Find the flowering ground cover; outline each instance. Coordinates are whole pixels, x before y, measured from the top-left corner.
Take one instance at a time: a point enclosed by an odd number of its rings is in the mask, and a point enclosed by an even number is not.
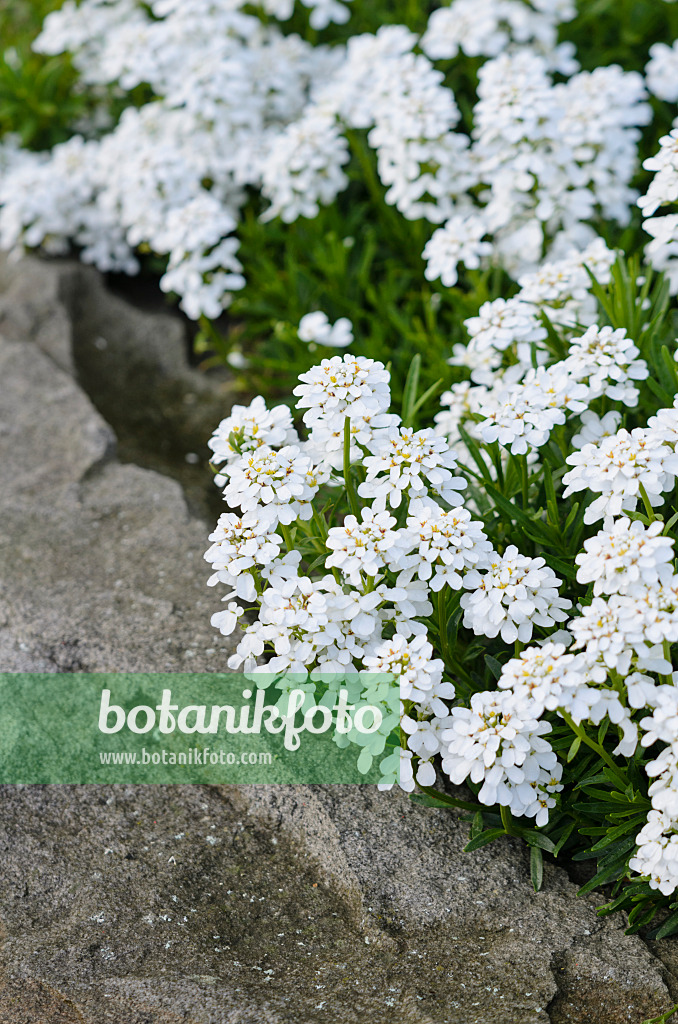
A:
[[[214,627],[239,636],[230,669],[324,673],[393,671],[400,676],[403,711],[399,739],[383,760],[384,786],[399,781],[419,801],[460,807],[472,817],[471,849],[508,833],[530,844],[533,884],[540,887],[543,854],[594,862],[589,888],[609,885],[607,910],[625,908],[632,930],[654,922],[661,936],[678,931],[678,678],[672,665],[678,629],[676,554],[678,427],[675,296],[678,291],[678,5],[663,1],[455,0],[450,4],[268,0],[253,6],[234,0],[69,0],[44,20],[29,58],[19,42],[6,55],[0,88],[14,75],[34,83],[20,102],[0,106],[0,246],[11,251],[76,252],[103,271],[158,273],[161,286],[199,326],[198,353],[229,362],[255,400],[235,407],[210,442],[227,507],[210,539],[211,585],[227,588]],[[39,59],[48,85],[24,69]]]

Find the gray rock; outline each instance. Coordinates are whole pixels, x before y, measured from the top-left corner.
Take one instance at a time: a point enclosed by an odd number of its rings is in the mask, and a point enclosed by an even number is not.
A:
[[[542,892],[532,892],[525,849],[508,839],[465,855],[468,827],[456,814],[414,806],[403,794],[381,794],[367,786],[365,787],[3,786],[0,800],[0,1024],[323,1024],[638,1024],[668,1008],[678,985],[677,946],[623,935],[624,917],[598,918],[599,896],[579,897],[563,869],[547,864]],[[205,586],[206,525],[191,516],[178,483],[156,472],[117,460],[113,433],[79,384],[75,315],[63,296],[65,267],[32,263],[0,271],[8,289],[0,305],[5,340],[0,341],[0,661],[4,670],[210,670],[223,668],[229,644],[208,625],[214,602]],[[78,279],[96,298],[81,294],[79,322],[93,321],[98,302],[117,325],[119,299],[107,301],[90,272]],[[131,349],[154,349],[128,310]],[[164,369],[168,379],[191,372],[169,362]]]
[[[114,460],[114,436],[76,383],[35,346],[0,341],[0,445],[0,613],[6,621],[0,639],[0,653],[5,670],[25,668],[27,651],[39,667],[82,671],[148,670],[153,671],[216,670],[225,664],[225,643],[210,625],[210,611],[220,607],[205,586],[208,570],[202,560],[208,528],[190,517],[179,485],[165,476]]]
[[[192,510],[214,520],[219,508],[219,494],[206,485],[207,440],[236,397],[231,376],[223,368],[204,372],[190,366],[187,357],[190,345],[186,321],[160,304],[161,309],[138,308],[109,290],[95,269],[69,260],[48,262],[27,260],[16,263],[0,262],[0,334],[8,340],[31,340],[62,369],[76,378],[117,436],[119,459],[168,474],[181,482]]]

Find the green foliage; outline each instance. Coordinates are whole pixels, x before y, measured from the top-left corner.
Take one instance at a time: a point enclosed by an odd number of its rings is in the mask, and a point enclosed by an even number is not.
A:
[[[4,47],[0,56],[0,137],[6,134],[16,134],[25,148],[38,150],[47,149],[68,139],[73,133],[73,126],[86,111],[90,103],[85,93],[76,89],[77,76],[67,56],[44,57],[31,51],[31,42],[38,33],[45,15],[61,5],[59,0],[7,0],[0,8],[0,38]]]
[[[461,321],[477,312],[478,305],[511,285],[502,273],[472,271],[473,292],[429,284],[423,277],[424,265],[420,255],[431,229],[422,222],[408,223],[382,201],[372,204],[355,170],[353,183],[336,204],[322,210],[313,221],[302,219],[288,226],[277,221],[262,225],[251,203],[240,229],[242,260],[247,269],[247,287],[236,295],[230,312],[234,322],[230,335],[231,343],[241,344],[252,361],[245,378],[247,387],[282,401],[289,396],[298,376],[330,352],[299,342],[295,328],[303,315],[318,307],[333,321],[344,315],[352,321],[356,339],[350,350],[391,364],[395,401],[399,403],[413,353],[422,352],[420,391],[452,376],[446,361],[453,343],[466,340]],[[434,402],[432,393],[413,415],[426,418]],[[374,156],[365,149],[365,159],[371,162]]]

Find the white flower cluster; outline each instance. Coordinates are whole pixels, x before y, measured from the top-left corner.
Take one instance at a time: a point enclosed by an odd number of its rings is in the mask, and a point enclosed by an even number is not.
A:
[[[460,50],[470,57],[495,57],[514,44],[529,44],[549,58],[555,70],[565,71],[571,68],[572,47],[565,44],[557,45],[557,25],[572,19],[576,13],[574,5],[570,0],[543,0],[528,4],[518,0],[455,0],[449,5],[433,12],[421,45],[427,55],[433,60],[455,58]]]
[[[568,456],[567,463],[573,467],[562,479],[566,486],[563,496],[587,489],[600,494],[586,509],[584,521],[590,523],[620,515],[623,511],[634,510],[644,494],[652,508],[662,504],[665,492],[672,490],[678,471],[678,456],[670,446],[665,443],[658,432],[649,427],[635,429],[630,432],[624,429],[598,443],[587,444],[581,449]]]
[[[644,161],[643,166],[646,170],[656,172],[646,194],[639,199],[638,203],[645,218],[643,228],[653,239],[644,247],[648,262],[657,270],[667,275],[673,295],[678,292],[678,213],[665,213],[660,216],[653,216],[659,209],[668,206],[673,207],[678,201],[678,127],[674,129],[660,140],[660,150],[656,155]]]
[[[9,169],[0,186],[0,246],[7,249],[42,246],[51,252],[63,252],[73,242],[83,257],[103,270],[137,271],[137,247],[168,257],[167,270],[161,282],[165,291],[178,294],[187,316],[216,318],[244,282],[234,233],[245,197],[244,186],[266,187],[261,159],[271,152],[271,173],[282,149],[292,201],[300,205],[297,213],[312,214],[332,192],[332,174],[344,183],[340,168],[346,157],[346,146],[326,119],[299,126],[292,144],[284,134],[303,112],[312,82],[326,80],[342,53],[310,45],[296,35],[285,35],[280,26],[243,10],[245,3],[213,0],[155,0],[147,5],[133,0],[70,0],[47,17],[35,49],[51,54],[69,50],[85,84],[97,88],[110,84],[128,91],[145,82],[157,98],[140,108],[131,105],[108,135],[88,141],[76,137],[45,154],[32,155]],[[316,28],[347,19],[349,8],[333,0],[304,0]],[[324,166],[301,166],[289,149],[299,145],[308,153],[329,152]],[[293,2],[266,3],[267,13],[283,21],[293,15]]]
[[[480,804],[498,805],[545,826],[562,790],[562,766],[547,738],[558,715],[574,730],[609,722],[617,757],[633,757],[640,745],[662,744],[649,766],[651,811],[630,866],[664,894],[678,887],[678,675],[671,678],[670,648],[678,642],[678,583],[673,540],[653,513],[678,478],[678,405],[657,411],[645,427],[621,428],[618,409],[601,416],[586,408],[588,401],[603,400],[628,409],[638,402],[636,383],[647,377],[647,367],[624,330],[593,325],[570,339],[565,360],[526,370],[509,388],[539,388],[554,399],[552,407],[524,390],[523,421],[536,431],[535,414],[582,405],[580,445],[567,459],[561,494],[592,492],[596,496],[583,515],[586,525],[604,521],[574,559],[577,582],[589,592],[577,609],[561,592],[561,581],[544,557],[523,555],[513,543],[496,552],[480,520],[462,501],[468,485],[457,473],[457,458],[444,438],[430,430],[413,430],[390,411],[389,374],[380,362],[350,355],[334,356],[302,375],[295,392],[308,436],[304,441],[294,434],[289,409],[267,410],[260,399],[230,415],[211,440],[228,502],[242,510],[222,515],[207,555],[213,571],[209,584],[226,586],[225,608],[212,621],[224,633],[234,632],[248,607],[256,616],[243,629],[229,667],[249,671],[392,672],[400,682],[402,748],[382,763],[399,766],[403,789],[434,785],[438,764],[454,784],[470,783]],[[453,600],[458,624],[470,634],[516,646],[514,656],[498,664],[496,689],[459,696],[464,667],[443,659],[448,610]],[[518,345],[514,319],[533,315],[522,298],[506,313],[508,302],[470,324],[474,339],[495,332],[500,353]],[[450,414],[469,424],[495,386],[459,384],[449,393]],[[326,487],[331,508],[349,508],[326,525],[317,492]],[[489,418],[474,425],[481,433],[500,422]]]
[[[156,97],[139,108],[134,102],[102,137],[99,125],[46,153],[10,159],[0,187],[0,247],[12,250],[40,247],[58,253],[75,244],[84,259],[104,270],[137,271],[137,249],[167,257],[162,288],[178,296],[188,317],[216,319],[245,281],[235,233],[247,195],[257,189],[269,203],[262,219],[312,217],[346,187],[354,133],[366,130],[387,199],[405,217],[440,225],[425,248],[427,278],[454,285],[461,263],[472,270],[494,260],[517,274],[536,270],[546,250],[553,258],[584,249],[595,236],[589,222],[599,215],[625,224],[636,195],[631,188],[639,129],[651,116],[641,76],[613,66],[580,73],[570,44],[557,44],[557,26],[575,15],[572,0],[459,0],[434,10],[422,39],[399,24],[349,38],[346,45],[313,45],[283,30],[295,7],[293,0],[263,0],[260,14],[244,0],[70,0],[47,17],[35,48],[50,55],[69,50],[85,86],[129,91],[145,83]],[[471,126],[462,132],[456,100],[435,60],[461,59],[457,53],[484,57]],[[339,0],[302,0],[314,29],[347,21],[351,9]],[[554,83],[553,71],[569,78]]]
[[[524,379],[515,381],[516,371],[498,377],[496,385],[479,396],[477,410],[485,419],[476,427],[485,442],[497,441],[513,453],[523,455],[544,445],[555,426],[564,424],[568,414],[580,414],[587,411],[589,403],[604,396],[630,407],[637,405],[639,391],[633,382],[648,377],[647,363],[639,358],[639,350],[623,329],[591,326],[582,336],[573,339],[566,358],[547,367],[524,368]],[[586,465],[587,449],[570,457],[568,463]],[[565,479],[568,484],[577,479],[571,472]],[[588,466],[589,479],[598,469]]]
[[[678,99],[678,43],[674,42],[672,46],[662,43],[656,43],[651,46],[649,52],[651,58],[645,69],[645,75],[648,90],[654,95],[663,100],[673,103]]]
[[[225,610],[214,615],[212,623],[226,635],[235,629],[247,605],[256,609],[256,619],[245,627],[229,667],[253,672],[263,656],[266,671],[388,671],[400,679],[407,764],[412,768],[409,786],[431,784],[434,757],[456,758],[459,724],[468,712],[448,706],[455,693],[452,682],[443,678],[443,663],[435,656],[424,621],[448,590],[461,591],[466,623],[479,635],[530,641],[535,628],[546,629],[564,620],[569,603],[558,596],[559,580],[540,558],[523,558],[513,546],[499,556],[461,500],[467,481],[455,475],[456,459],[446,441],[432,431],[406,428],[390,412],[389,374],[381,364],[363,357],[334,356],[302,375],[295,392],[309,436],[306,442],[293,437],[288,408],[267,410],[259,398],[248,408],[236,407],[211,440],[228,504],[242,510],[221,516],[206,557],[214,571],[209,583],[226,585]],[[526,716],[518,739],[505,730],[500,762],[508,775],[501,785],[488,777],[486,794],[499,791],[516,812],[542,817],[558,785],[556,762],[541,734],[549,727]],[[349,460],[364,469],[354,497],[361,507],[318,534],[313,508],[318,487],[343,488],[345,424],[349,424]],[[315,572],[303,571],[299,541],[313,535]],[[337,437],[334,449],[325,441]]]
[[[562,259],[544,264],[535,271],[521,276],[519,293],[509,299],[501,298],[484,303],[476,316],[468,318],[464,323],[470,338],[468,345],[457,344],[449,364],[469,368],[473,383],[490,385],[505,379],[505,369],[509,364],[513,381],[517,380],[515,365],[522,367],[522,373],[548,358],[548,352],[543,344],[549,336],[543,320],[544,316],[571,335],[579,324],[592,324],[596,314],[596,304],[592,294],[590,272],[601,285],[608,284],[615,255],[600,239],[596,239],[582,252],[572,252]]]
[[[551,731],[551,724],[534,716],[538,706],[528,699],[519,699],[513,692],[478,692],[472,696],[470,708],[456,708],[450,728],[441,733],[447,744],[442,761],[443,769],[454,783],[459,784],[469,778],[473,782],[483,784],[478,793],[479,802],[489,805],[498,804],[509,807],[514,814],[535,817],[537,826],[547,823],[549,809],[556,804],[552,794],[561,789],[562,767],[549,743],[542,737]]]
[[[641,743],[648,748],[657,742],[665,744],[657,757],[646,766],[647,775],[654,780],[650,785],[649,794],[652,804],[647,823],[636,837],[637,849],[629,864],[631,869],[649,878],[650,886],[669,896],[678,888],[678,687],[674,685],[657,686],[652,698],[646,702],[653,712],[640,722],[644,733]]]

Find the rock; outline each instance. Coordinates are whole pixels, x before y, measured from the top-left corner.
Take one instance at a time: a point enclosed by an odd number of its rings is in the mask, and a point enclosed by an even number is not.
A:
[[[236,397],[230,375],[223,369],[203,373],[190,366],[187,358],[190,345],[187,322],[166,306],[158,311],[138,308],[111,291],[94,269],[69,260],[46,262],[27,260],[16,263],[0,263],[0,321],[0,334],[9,340],[31,340],[61,368],[76,378],[117,436],[119,459],[169,474],[182,483],[192,510],[216,520],[220,505],[219,494],[206,485],[207,440]]]
[[[207,543],[205,524],[190,517],[179,484],[156,473],[116,462],[113,456],[114,436],[79,387],[36,347],[20,343],[0,342],[0,436],[3,454],[0,471],[0,605],[7,622],[0,639],[3,669],[20,670],[33,658],[36,668],[90,671],[142,670],[157,671],[217,670],[226,664],[225,642],[210,625],[210,612],[219,608],[206,589],[207,567],[201,559]]]
[[[648,947],[638,936],[624,936],[625,917],[598,918],[599,896],[580,897],[563,869],[547,863],[542,892],[531,890],[526,849],[507,839],[465,855],[468,826],[456,813],[414,806],[403,794],[349,786],[119,786],[3,786],[0,799],[0,1023],[23,1024],[365,1024],[636,1024],[669,1008],[678,983],[678,955],[671,940]],[[178,482],[143,467],[118,461],[114,433],[78,382],[73,306],[64,300],[64,266],[30,262],[0,273],[14,298],[0,300],[4,339],[0,343],[0,662],[5,671],[223,669],[229,644],[208,625],[214,602],[205,586],[206,524],[192,517]],[[80,322],[94,321],[99,283],[68,270],[96,299],[80,294]],[[117,298],[105,314],[118,323]]]

